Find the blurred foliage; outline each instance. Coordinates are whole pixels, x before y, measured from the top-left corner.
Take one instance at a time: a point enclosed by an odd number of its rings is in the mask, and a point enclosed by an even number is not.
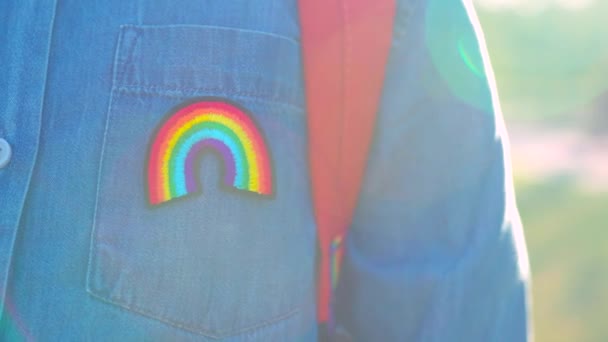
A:
[[[605,322],[608,314],[608,273],[605,268],[608,263],[608,249],[606,245],[608,238],[608,229],[606,231],[608,194],[589,194],[578,189],[567,179],[558,178],[541,184],[522,181],[517,182],[519,208],[525,228],[533,276],[533,310],[534,328],[537,342],[576,341],[608,341],[608,326]]]
[[[605,40],[608,35],[608,26],[605,22],[608,11],[608,1],[596,1],[594,5],[582,10],[570,11],[564,9],[552,8],[535,15],[523,15],[513,11],[486,11],[479,7],[478,12],[485,33],[492,62],[495,72],[504,112],[508,120],[543,122],[560,125],[578,124],[582,119],[575,114],[608,90],[608,45]]]
[[[608,1],[600,0],[590,8],[574,11],[553,8],[535,15],[523,15],[513,11],[490,12],[478,9],[495,72],[505,118],[508,123],[532,124],[536,127],[559,126],[563,128],[579,128],[605,122],[608,112],[608,27],[605,23],[608,12]],[[525,229],[532,270],[534,329],[537,342],[574,341],[608,341],[608,274],[607,270],[608,258],[608,223],[608,193],[590,193],[577,187],[572,179],[546,177],[542,180],[529,181],[520,165],[514,165],[518,202]]]

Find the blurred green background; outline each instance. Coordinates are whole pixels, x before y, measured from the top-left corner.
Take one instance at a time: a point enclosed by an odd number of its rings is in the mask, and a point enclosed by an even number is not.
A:
[[[498,85],[503,111],[511,137],[513,165],[516,182],[518,203],[524,224],[532,268],[533,312],[535,339],[541,342],[568,341],[608,341],[608,47],[608,1],[602,0],[474,0],[486,38]]]

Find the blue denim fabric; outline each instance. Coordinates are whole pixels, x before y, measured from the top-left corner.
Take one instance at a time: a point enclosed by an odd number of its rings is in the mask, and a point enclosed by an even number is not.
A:
[[[0,174],[0,340],[317,341],[315,312],[316,235],[307,160],[307,132],[296,0],[216,1],[101,1],[61,0],[0,2],[0,137],[12,144],[13,158]],[[393,42],[377,126],[361,197],[351,230],[335,310],[341,333],[357,341],[520,341],[527,340],[527,256],[513,195],[505,134],[483,42],[469,4],[436,0],[401,0],[398,6]],[[179,104],[206,96],[225,98],[247,109],[266,138],[273,161],[275,196],[270,199],[226,191],[220,184],[222,164],[213,153],[200,159],[199,177],[203,193],[155,208],[147,204],[144,172],[149,144],[156,127]]]

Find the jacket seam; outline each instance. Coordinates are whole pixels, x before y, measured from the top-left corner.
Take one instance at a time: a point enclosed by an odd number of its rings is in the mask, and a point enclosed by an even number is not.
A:
[[[38,125],[36,145],[32,154],[32,162],[27,171],[27,179],[24,192],[19,209],[20,216],[16,221],[16,225],[10,238],[8,256],[6,265],[2,271],[5,275],[0,282],[0,320],[1,322],[5,311],[2,309],[5,303],[11,268],[16,239],[21,225],[23,209],[25,206],[28,194],[30,189],[31,181],[37,162],[39,150],[41,130],[42,130],[42,118],[44,111],[44,103],[47,96],[47,91],[49,80],[49,62],[51,51],[53,38],[55,30],[55,22],[57,10],[57,1],[52,2],[52,12],[49,24],[50,29],[47,35],[47,48],[45,62],[46,62],[44,80],[44,84],[42,94],[42,99],[40,99],[40,114],[38,117]]]
[[[166,87],[150,86],[142,87],[120,86],[115,88],[115,91],[120,93],[133,95],[158,96],[172,98],[180,98],[192,96],[199,94],[202,92],[216,92],[224,94],[226,96],[243,98],[254,101],[272,103],[286,106],[294,109],[300,112],[304,110],[303,105],[297,104],[291,101],[287,101],[273,96],[271,97],[267,96],[267,94],[252,92],[232,91],[222,87],[185,88],[179,87]]]

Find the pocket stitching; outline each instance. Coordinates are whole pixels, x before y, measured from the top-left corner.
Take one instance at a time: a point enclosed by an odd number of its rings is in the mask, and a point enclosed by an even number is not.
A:
[[[209,92],[218,93],[222,96],[238,97],[260,102],[264,102],[287,106],[301,112],[305,109],[302,106],[295,103],[268,96],[265,94],[253,93],[238,91],[231,91],[225,88],[219,87],[197,88],[167,87],[168,86],[116,86],[114,91],[131,95],[158,96],[173,98],[181,98],[185,97],[198,96],[202,93]]]
[[[87,284],[87,292],[92,296],[103,302],[119,307],[131,312],[153,319],[180,329],[215,339],[247,333],[285,320],[298,313],[301,310],[297,307],[281,315],[262,321],[251,326],[246,327],[239,329],[222,331],[224,330],[212,331],[195,327],[193,327],[186,323],[182,323],[167,317],[160,315],[154,313],[135,305],[130,305],[118,300],[113,297],[109,296],[108,297],[100,295]]]
[[[122,300],[110,295],[105,296],[98,293],[91,284],[93,275],[97,268],[94,266],[97,254],[96,234],[98,225],[97,223],[101,184],[102,168],[104,163],[105,151],[107,136],[110,125],[110,115],[113,109],[114,99],[117,92],[123,92],[117,87],[113,86],[110,93],[110,98],[106,115],[106,126],[104,132],[102,150],[100,156],[100,163],[98,169],[98,177],[96,187],[96,202],[93,217],[92,230],[90,239],[89,256],[87,265],[86,290],[90,295],[99,300],[145,317],[147,317],[180,329],[215,339],[241,334],[252,331],[286,320],[300,311],[297,305],[286,312],[242,328],[238,328],[233,330],[219,330],[213,331],[200,327],[194,327],[187,323],[178,321],[142,308],[136,305],[127,304],[126,301]],[[146,96],[165,96],[166,94],[159,93],[153,94],[146,94]],[[250,99],[264,100],[263,99],[251,97]],[[172,98],[180,96],[166,95]],[[135,92],[124,92],[128,95]],[[233,94],[237,96],[248,97],[238,94]],[[292,106],[286,103],[281,103],[285,105]]]
[[[285,40],[295,45],[299,45],[301,43],[298,39],[283,35],[271,32],[256,30],[239,28],[239,27],[222,26],[218,25],[207,25],[185,24],[161,25],[140,25],[127,24],[119,26],[123,31],[128,29],[139,32],[137,34],[146,30],[155,30],[168,28],[181,29],[199,29],[222,30],[226,30],[235,31],[252,34],[259,34],[268,36],[273,37],[279,39]]]
[[[95,195],[95,204],[93,216],[85,283],[85,290],[93,297],[103,302],[142,316],[164,323],[179,329],[211,338],[216,339],[248,333],[286,320],[300,312],[300,307],[296,305],[284,313],[260,321],[244,327],[231,330],[210,330],[203,327],[194,327],[190,324],[178,321],[139,307],[135,305],[131,305],[111,295],[103,296],[92,287],[92,278],[97,269],[94,265],[98,255],[96,242],[102,174],[105,157],[111,115],[115,102],[115,97],[119,92],[128,95],[137,94],[147,96],[156,96],[174,98],[188,97],[187,92],[195,93],[203,91],[207,92],[211,91],[220,92],[228,96],[240,97],[255,101],[270,102],[291,107],[301,112],[303,108],[290,102],[266,96],[262,94],[235,92],[222,88],[209,88],[195,89],[181,88],[169,89],[169,87],[155,86],[120,86],[118,78],[125,71],[121,70],[127,65],[120,57],[124,53],[121,48],[126,28],[131,28],[139,36],[141,30],[131,25],[122,25],[117,41],[113,63],[112,82],[108,104],[105,117],[105,126],[100,153]],[[297,45],[297,42],[287,37],[273,34],[268,34],[275,37],[286,39]],[[163,88],[167,91],[181,91],[184,95],[162,93]],[[266,34],[263,32],[244,30],[253,33]],[[212,27],[210,28],[228,29],[232,30],[234,28]],[[128,52],[128,60],[133,53]]]

